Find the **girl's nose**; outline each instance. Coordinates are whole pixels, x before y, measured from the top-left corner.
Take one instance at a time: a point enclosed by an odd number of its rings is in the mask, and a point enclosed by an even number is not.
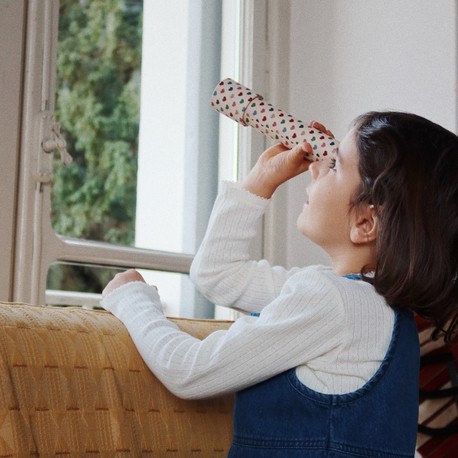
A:
[[[309,169],[312,179],[315,179],[318,173],[318,169],[317,162],[316,160],[315,162],[311,163],[309,167]]]
[[[310,163],[309,170],[310,170],[312,179],[316,179],[319,175],[330,168],[331,159],[327,158],[325,159],[316,161],[311,164]]]
[[[311,174],[312,179],[316,179],[319,175],[320,171],[324,164],[322,164],[326,161],[320,160],[316,161],[315,161],[309,166],[309,170]]]

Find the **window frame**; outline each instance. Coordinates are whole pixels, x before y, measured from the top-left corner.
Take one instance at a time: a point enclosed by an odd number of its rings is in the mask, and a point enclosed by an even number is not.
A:
[[[0,232],[2,236],[0,240],[0,273],[0,300],[10,301],[13,297],[12,291],[13,287],[14,251],[15,231],[18,185],[19,157],[21,121],[22,89],[22,77],[24,70],[24,37],[22,32],[26,9],[25,0],[5,0],[0,3],[0,29],[2,33],[2,39],[0,43],[0,57],[2,64],[1,72],[0,99],[2,103],[2,109],[0,113],[1,163],[0,178],[2,190],[0,194],[0,207],[2,211],[2,218],[0,218]]]
[[[114,245],[107,243],[69,238],[56,234],[52,228],[50,217],[51,209],[50,182],[52,175],[52,154],[44,151],[42,144],[52,136],[52,130],[58,120],[54,119],[56,57],[59,4],[58,0],[21,1],[24,11],[24,33],[25,39],[22,120],[19,154],[20,162],[17,196],[14,262],[10,262],[9,272],[13,271],[14,280],[8,300],[38,304],[49,302],[46,296],[46,280],[48,269],[54,262],[65,261],[127,268],[132,267],[182,273],[188,273],[193,255]],[[264,73],[264,49],[266,5],[262,0],[229,2],[225,0],[222,7],[225,17],[238,20],[243,26],[231,31],[237,35],[236,71],[229,76],[263,91]],[[264,139],[260,136],[254,136],[251,131],[232,123],[229,129],[235,137],[238,148],[238,157],[230,167],[237,172],[230,179],[242,178],[254,161],[250,151],[263,151]],[[220,177],[228,179],[228,170],[220,170]],[[263,250],[261,241],[254,249],[259,253]],[[226,76],[224,66],[221,75]],[[227,21],[223,27],[228,28]]]

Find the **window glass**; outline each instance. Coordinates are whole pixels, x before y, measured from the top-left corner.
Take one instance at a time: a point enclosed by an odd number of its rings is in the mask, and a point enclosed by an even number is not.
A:
[[[81,305],[94,308],[99,308],[100,294],[105,286],[116,274],[125,270],[120,268],[90,265],[73,262],[57,262],[52,264],[48,272],[48,288],[46,302],[51,305],[63,306],[68,305]],[[204,316],[210,318],[214,316],[213,306],[203,299],[196,293],[188,275],[179,273],[149,270],[142,269],[141,273],[150,285],[157,285],[164,311],[167,316],[186,317]],[[85,291],[80,294],[75,294],[75,291]]]
[[[132,245],[135,239],[136,180],[137,170],[141,69],[142,20],[143,2],[139,0],[62,0],[60,8],[57,71],[56,117],[59,121],[73,162],[64,168],[57,160],[53,178],[52,197],[52,224],[57,233],[68,236]]]
[[[191,252],[195,251],[194,227],[207,223],[209,207],[216,193],[218,170],[218,115],[209,108],[210,95],[219,78],[221,36],[221,2],[215,1],[204,9],[203,3],[180,0],[173,2],[143,2],[139,0],[63,0],[61,4],[58,45],[56,115],[74,162],[65,167],[56,158],[52,194],[52,221],[54,229],[61,235],[175,252]]]
[[[210,96],[219,79],[220,66],[222,1],[205,1],[144,2],[136,0],[61,0],[60,6],[56,87],[56,116],[74,161],[65,167],[56,157],[52,185],[52,224],[55,231],[63,236],[177,253],[193,254],[202,239],[217,189],[218,175],[218,116],[209,106]],[[87,279],[80,268],[67,275],[68,265],[51,268],[48,278],[48,289],[67,289],[71,283],[79,291],[98,290],[107,280],[98,269],[91,280]]]
[[[109,267],[89,265],[72,262],[56,262],[51,265],[48,272],[47,286],[49,290],[57,290],[69,292],[76,291],[83,291],[86,293],[100,294],[105,286],[121,269]],[[55,305],[63,305],[59,303]]]

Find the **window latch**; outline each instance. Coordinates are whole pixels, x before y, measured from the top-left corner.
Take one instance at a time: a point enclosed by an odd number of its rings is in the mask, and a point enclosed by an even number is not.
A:
[[[38,170],[36,176],[37,181],[42,184],[46,184],[51,182],[52,172],[52,153],[57,150],[59,152],[61,162],[65,165],[72,163],[72,158],[67,149],[67,144],[60,131],[60,124],[53,118],[53,114],[48,111],[43,111],[40,116],[41,120],[41,150],[38,162]]]
[[[72,157],[67,150],[67,145],[65,140],[60,131],[60,124],[56,121],[52,119],[50,126],[50,136],[42,141],[42,148],[45,153],[51,153],[56,150],[60,152],[61,162],[65,165],[69,165],[72,161]]]

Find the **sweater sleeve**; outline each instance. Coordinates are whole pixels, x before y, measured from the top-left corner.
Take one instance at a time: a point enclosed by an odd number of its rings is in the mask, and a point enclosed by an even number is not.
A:
[[[204,239],[192,263],[190,274],[192,280],[203,295],[211,301],[219,305],[229,306],[250,312],[259,312],[267,304],[273,301],[278,294],[285,281],[299,270],[298,268],[288,270],[280,266],[272,266],[265,260],[256,261],[250,259],[250,246],[256,234],[262,218],[270,201],[252,194],[242,188],[236,183],[224,182],[220,193],[216,200]]]
[[[183,332],[163,315],[159,297],[155,289],[142,283],[129,283],[118,288],[103,299],[102,306],[110,311],[124,323],[146,364],[168,389],[181,398],[194,399],[213,396],[240,390],[269,378],[286,370],[311,361],[339,348],[343,340],[344,309],[338,291],[321,278],[319,273],[306,269],[301,273],[291,278],[285,285],[280,296],[265,308],[259,317],[245,316],[236,321],[227,331],[216,331],[202,341]]]

